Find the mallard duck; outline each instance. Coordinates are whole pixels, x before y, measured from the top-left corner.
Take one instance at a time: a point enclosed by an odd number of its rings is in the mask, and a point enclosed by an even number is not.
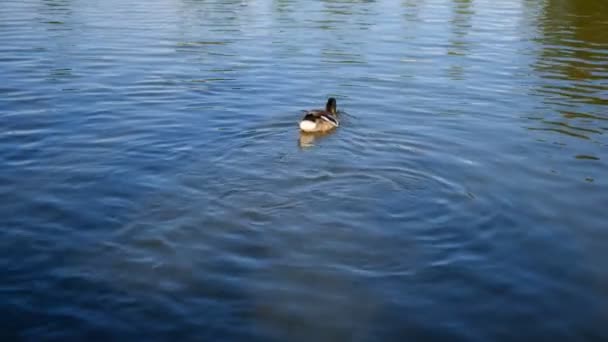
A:
[[[329,98],[326,104],[325,110],[316,110],[308,111],[300,122],[299,125],[301,131],[312,133],[329,131],[339,126],[338,115],[335,98]]]

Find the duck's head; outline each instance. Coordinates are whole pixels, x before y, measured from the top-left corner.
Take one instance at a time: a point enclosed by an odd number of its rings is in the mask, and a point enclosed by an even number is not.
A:
[[[330,113],[335,115],[337,111],[337,108],[336,99],[332,97],[330,97],[327,102],[326,105],[326,111]]]

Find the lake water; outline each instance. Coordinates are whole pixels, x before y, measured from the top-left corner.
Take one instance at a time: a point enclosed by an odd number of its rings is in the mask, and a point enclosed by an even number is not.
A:
[[[608,340],[608,5],[607,1],[545,0],[308,1],[304,0],[153,0],[149,1],[5,0],[0,2],[0,333],[2,340],[63,340],[354,341],[419,341]],[[339,130],[322,137],[300,137],[297,124],[303,110],[322,107],[329,96],[336,96],[342,120]]]

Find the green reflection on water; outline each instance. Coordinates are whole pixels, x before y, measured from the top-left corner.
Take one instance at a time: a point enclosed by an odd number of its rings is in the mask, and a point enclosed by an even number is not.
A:
[[[594,156],[588,155],[576,155],[575,158],[578,159],[595,160],[599,160],[599,158]]]
[[[534,130],[550,131],[571,136],[589,139],[589,134],[600,135],[604,133],[598,127],[601,121],[608,120],[608,83],[606,83],[608,60],[608,1],[549,0],[544,3],[538,22],[540,35],[534,40],[541,46],[537,60],[533,66],[540,77],[540,83],[533,92],[542,98],[546,107],[541,115],[545,118],[540,123],[560,128],[535,127]]]

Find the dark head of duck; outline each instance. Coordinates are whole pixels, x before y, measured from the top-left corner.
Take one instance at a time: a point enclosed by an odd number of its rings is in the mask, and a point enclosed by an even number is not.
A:
[[[337,109],[336,99],[332,97],[330,97],[327,102],[326,105],[326,111],[332,114],[336,114],[337,110],[336,107]]]

